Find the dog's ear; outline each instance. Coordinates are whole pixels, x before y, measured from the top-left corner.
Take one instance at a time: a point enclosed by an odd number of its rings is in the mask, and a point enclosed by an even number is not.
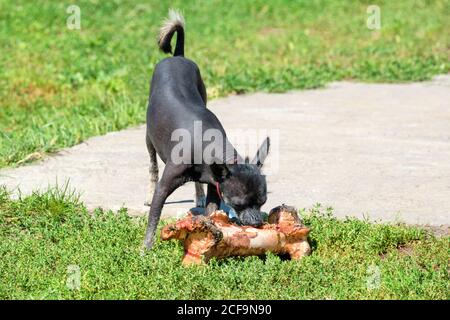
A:
[[[253,159],[251,163],[254,164],[255,164],[259,167],[257,168],[261,168],[269,152],[270,144],[270,138],[268,137],[267,136],[265,140],[262,144],[258,150],[256,155],[254,159]]]
[[[210,166],[214,179],[217,182],[221,182],[227,177],[230,175],[230,171],[227,165],[228,164],[223,163],[223,164],[212,163]]]

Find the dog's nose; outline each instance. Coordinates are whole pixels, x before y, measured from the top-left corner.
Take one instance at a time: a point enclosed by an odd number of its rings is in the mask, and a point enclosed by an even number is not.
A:
[[[247,209],[242,212],[239,216],[241,223],[244,225],[255,227],[258,227],[264,224],[263,219],[261,214],[259,210],[253,209]]]

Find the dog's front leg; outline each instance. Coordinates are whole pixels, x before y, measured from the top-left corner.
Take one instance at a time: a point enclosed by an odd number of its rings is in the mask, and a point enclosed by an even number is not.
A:
[[[206,214],[208,215],[219,209],[221,200],[217,192],[216,186],[212,184],[208,184],[207,188],[206,207]]]
[[[184,165],[176,165],[166,164],[163,174],[160,180],[156,185],[156,189],[153,196],[149,213],[148,222],[145,236],[144,245],[147,249],[151,249],[154,243],[157,226],[159,222],[162,209],[166,200],[174,190],[181,186],[186,181],[183,175],[187,167]]]

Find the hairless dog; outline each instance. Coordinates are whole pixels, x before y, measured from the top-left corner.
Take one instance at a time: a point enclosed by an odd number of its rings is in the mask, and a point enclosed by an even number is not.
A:
[[[176,46],[172,57],[165,58],[156,65],[151,82],[147,113],[146,143],[150,158],[150,188],[149,192],[150,208],[147,228],[144,243],[146,248],[151,249],[154,243],[155,233],[164,203],[169,195],[180,186],[189,181],[195,181],[196,200],[198,205],[204,195],[203,184],[207,184],[206,207],[205,211],[208,215],[218,209],[222,200],[235,210],[241,224],[257,227],[263,224],[260,208],[266,201],[267,193],[265,176],[261,172],[262,165],[268,153],[270,141],[266,138],[252,161],[242,158],[228,140],[224,129],[217,117],[206,107],[207,98],[205,86],[202,80],[198,66],[192,61],[184,57],[184,19],[180,13],[171,10],[167,19],[161,29],[158,43],[161,50],[166,53],[172,53],[171,40],[174,34],[177,34]],[[158,182],[157,153],[166,166]]]

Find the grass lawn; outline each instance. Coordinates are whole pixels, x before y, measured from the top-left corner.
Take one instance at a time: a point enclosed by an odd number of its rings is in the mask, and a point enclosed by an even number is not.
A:
[[[436,238],[419,229],[397,225],[373,224],[355,219],[337,220],[330,215],[330,210],[317,207],[302,213],[306,224],[312,228],[310,239],[313,247],[313,254],[300,261],[283,261],[275,255],[269,255],[264,259],[256,257],[214,260],[208,266],[184,268],[180,265],[182,248],[177,242],[158,242],[153,251],[140,254],[146,219],[130,218],[124,209],[116,214],[98,210],[91,215],[73,194],[54,190],[13,201],[4,189],[0,189],[0,295],[0,299],[193,299],[431,299],[450,299],[448,266],[450,237]],[[77,288],[76,274],[79,269],[80,280]]]
[[[273,91],[318,87],[335,80],[348,79],[367,81],[414,81],[428,79],[433,75],[449,72],[450,22],[450,2],[446,0],[421,0],[376,1],[381,10],[381,31],[371,31],[366,26],[367,8],[373,1],[304,0],[300,1],[275,0],[235,1],[164,1],[158,0],[136,1],[75,1],[81,10],[81,30],[69,30],[66,25],[68,3],[57,1],[0,0],[0,167],[14,166],[40,158],[43,154],[76,144],[89,137],[120,129],[143,122],[150,76],[155,65],[164,56],[157,50],[155,40],[159,24],[170,6],[182,9],[187,21],[186,55],[199,64],[211,97],[258,90]]]

